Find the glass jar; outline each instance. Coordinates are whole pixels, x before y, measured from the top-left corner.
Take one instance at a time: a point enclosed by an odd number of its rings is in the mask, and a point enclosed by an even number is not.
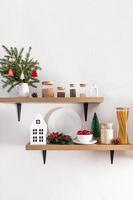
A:
[[[86,84],[82,83],[80,85],[80,97],[86,97]]]
[[[106,123],[101,123],[101,143],[104,144],[111,144],[113,139],[114,139],[114,138],[113,123],[108,122]]]
[[[57,87],[57,97],[65,97],[65,87]]]
[[[76,84],[70,84],[70,97],[76,97]]]
[[[50,81],[43,81],[42,84],[42,97],[54,97],[54,82]]]
[[[98,86],[94,83],[93,83],[90,88],[90,96],[95,97],[99,96],[99,90]]]
[[[116,108],[116,113],[118,121],[118,130],[117,135],[118,133],[117,137],[118,135],[118,140],[120,144],[127,144],[128,142],[128,137],[127,124],[129,113],[129,108],[123,108],[120,107]]]

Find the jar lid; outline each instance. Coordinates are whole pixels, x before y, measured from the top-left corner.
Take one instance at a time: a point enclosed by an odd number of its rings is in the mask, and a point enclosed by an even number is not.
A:
[[[79,87],[86,87],[86,85],[87,84],[83,83],[78,84],[81,86]]]
[[[76,84],[70,84],[70,87],[76,87]]]
[[[129,108],[127,107],[116,107],[116,110],[120,111],[118,110],[122,111],[129,110]]]
[[[100,125],[102,129],[112,129],[113,125],[113,123],[109,122],[102,122]]]
[[[55,83],[52,81],[44,81],[43,80],[42,85],[53,85]]]
[[[65,90],[65,87],[60,86],[56,88],[59,90]]]

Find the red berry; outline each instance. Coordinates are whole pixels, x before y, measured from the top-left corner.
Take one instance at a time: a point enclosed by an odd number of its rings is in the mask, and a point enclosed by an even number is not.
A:
[[[83,132],[79,130],[77,133],[77,135],[81,135],[82,133]]]
[[[87,131],[85,130],[83,130],[82,133],[83,135],[87,135]]]

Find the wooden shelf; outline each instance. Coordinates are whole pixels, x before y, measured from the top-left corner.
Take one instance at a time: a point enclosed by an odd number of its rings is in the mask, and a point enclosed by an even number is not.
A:
[[[9,104],[13,103],[17,105],[17,109],[18,121],[20,121],[21,115],[21,108],[22,103],[56,103],[73,104],[83,104],[84,108],[84,111],[85,121],[87,121],[88,105],[89,104],[99,104],[103,102],[104,100],[104,98],[102,97],[83,97],[85,98],[77,97],[63,97],[59,98],[53,97],[44,97],[46,98],[40,97],[35,98],[31,97],[0,97],[0,103],[5,103]]]
[[[77,97],[64,97],[66,98],[62,97],[60,98],[52,97],[54,98],[46,97],[44,98],[40,97],[36,98],[28,97],[0,97],[0,103],[68,103],[72,104],[76,103],[74,104],[81,103],[102,103],[104,99],[103,97],[83,97],[85,98]]]
[[[42,151],[43,155],[43,159],[44,165],[46,162],[46,154],[47,150],[50,151],[108,151],[110,152],[110,156],[111,164],[113,164],[114,155],[114,151],[122,151],[133,150],[133,144],[121,145],[108,145],[100,144],[84,145],[73,144],[71,145],[56,145],[52,144],[42,145],[32,145],[29,143],[25,146],[26,150],[38,150]]]
[[[100,151],[112,151],[110,150],[120,151],[133,150],[133,144],[121,145],[105,145],[101,144],[85,145],[80,145],[76,144],[68,145],[56,145],[52,144],[42,145],[30,145],[29,142],[26,146],[26,150],[55,150],[59,151],[62,150],[60,151],[66,150],[64,151],[72,150],[89,151],[89,150]]]

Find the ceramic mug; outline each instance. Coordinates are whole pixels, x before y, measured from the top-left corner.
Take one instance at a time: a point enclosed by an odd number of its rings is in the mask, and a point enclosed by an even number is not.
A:
[[[28,97],[29,95],[29,87],[27,83],[20,83],[20,84],[16,86],[17,93],[19,97]]]

